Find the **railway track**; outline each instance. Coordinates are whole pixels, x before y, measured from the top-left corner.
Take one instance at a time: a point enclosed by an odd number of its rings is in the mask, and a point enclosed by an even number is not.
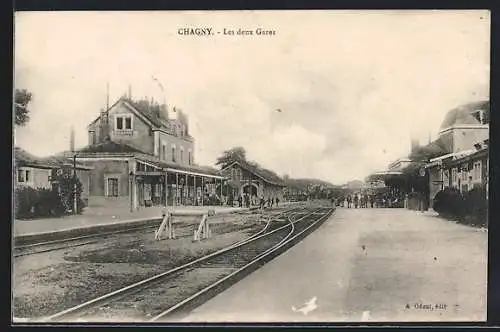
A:
[[[137,231],[158,229],[158,224],[153,225],[135,226],[119,230],[68,238],[34,243],[25,245],[14,246],[13,253],[14,258],[31,255],[66,249],[96,243],[107,238],[118,234],[131,233]],[[194,227],[188,223],[187,225],[183,225],[177,228],[178,237],[183,237],[192,236],[191,228]],[[279,213],[277,215],[281,215],[297,209],[298,208],[292,208]],[[265,228],[258,233],[259,235]]]
[[[333,208],[319,207],[315,208],[293,208],[274,217],[270,216],[268,221],[262,230],[248,238],[218,251],[195,260],[189,263],[120,289],[45,318],[44,322],[61,322],[84,321],[94,322],[117,321],[161,321],[182,315],[207,300],[265,263],[289,247],[305,233],[321,223],[333,213]]]
[[[68,238],[49,241],[39,242],[31,244],[14,246],[13,251],[14,258],[30,255],[65,249],[96,243],[101,240],[114,235],[133,232],[143,230],[155,229],[159,226],[155,224],[156,225],[150,225],[134,227],[113,231]]]

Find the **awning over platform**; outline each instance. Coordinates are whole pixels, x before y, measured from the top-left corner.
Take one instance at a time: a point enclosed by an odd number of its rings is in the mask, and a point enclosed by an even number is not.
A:
[[[376,176],[393,175],[403,175],[403,172],[401,171],[378,171],[380,172],[375,172],[370,175],[372,176]]]
[[[137,159],[138,165],[144,165],[148,168],[152,168],[151,170],[147,169],[145,170],[154,173],[161,172],[165,172],[181,174],[217,179],[225,179],[225,176],[217,175],[215,170],[206,170],[205,168],[198,166],[182,166],[174,165],[156,161],[149,160]],[[136,171],[141,172],[137,168]]]

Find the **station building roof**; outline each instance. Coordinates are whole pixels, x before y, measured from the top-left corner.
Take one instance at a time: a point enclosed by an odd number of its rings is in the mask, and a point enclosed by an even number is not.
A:
[[[140,150],[127,144],[114,142],[109,140],[101,143],[87,146],[77,151],[77,156],[80,157],[99,158],[114,157],[132,157],[149,164],[156,168],[167,171],[219,178],[223,178],[218,170],[212,167],[199,165],[181,165],[159,160],[159,158],[155,156]]]
[[[243,168],[252,173],[266,182],[273,185],[285,187],[286,186],[283,180],[273,172],[264,168],[253,165],[246,161],[238,160],[233,162],[229,165],[224,168],[223,170],[227,169],[232,166],[236,164]]]
[[[440,131],[455,125],[480,125],[489,122],[490,102],[488,101],[478,101],[476,102],[468,103],[455,108],[449,111],[446,115],[440,127]],[[477,117],[476,112],[479,110],[484,110],[486,118],[481,123],[481,119]]]
[[[15,147],[14,154],[14,159],[17,166],[23,167],[29,167],[49,169],[56,169],[61,167],[70,163],[72,164],[68,158],[63,156],[39,157],[36,156],[19,147]],[[76,168],[80,170],[82,169],[85,170],[92,168],[78,163],[77,162]]]

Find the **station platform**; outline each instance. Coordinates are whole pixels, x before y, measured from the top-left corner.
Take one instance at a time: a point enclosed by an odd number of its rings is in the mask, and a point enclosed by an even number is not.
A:
[[[28,220],[14,220],[12,232],[14,237],[29,236],[54,232],[60,232],[78,229],[89,228],[114,224],[128,224],[136,222],[151,220],[160,220],[162,217],[162,211],[165,207],[148,207],[132,212],[126,209],[111,208],[101,209],[89,209],[80,215],[72,215],[56,218],[48,218]],[[178,212],[193,212],[214,210],[216,214],[227,214],[250,210],[246,208],[224,206],[169,206],[167,210]],[[296,203],[290,202],[282,202],[280,206],[288,206]]]
[[[437,321],[484,321],[486,317],[488,233],[484,230],[466,226],[440,218],[435,215],[402,209],[355,209],[339,208],[324,224],[292,248],[194,310],[181,321],[186,323],[271,322],[410,322]]]

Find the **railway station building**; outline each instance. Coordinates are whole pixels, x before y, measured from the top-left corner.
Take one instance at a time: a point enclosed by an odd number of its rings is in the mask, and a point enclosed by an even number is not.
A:
[[[446,115],[440,127],[438,138],[425,148],[437,151],[439,155],[431,159],[425,168],[429,176],[429,197],[431,206],[436,193],[447,187],[454,187],[462,192],[466,192],[476,186],[483,185],[487,186],[488,166],[490,101],[481,101],[462,105],[449,111]]]
[[[92,167],[90,179],[89,206],[129,206],[133,210],[143,207],[165,205],[206,205],[222,200],[222,190],[224,178],[215,168],[197,165],[194,160],[194,139],[189,133],[187,116],[180,110],[174,108],[171,112],[176,112],[176,117],[170,118],[166,106],[140,104],[134,101],[128,95],[120,98],[106,110],[102,110],[97,118],[88,125],[88,146],[74,152],[79,163]],[[72,157],[73,153],[68,153],[66,157]]]
[[[233,191],[232,195],[236,198],[245,194],[250,194],[251,197],[256,198],[264,197],[266,199],[271,198],[278,198],[283,201],[284,190],[286,186],[283,180],[278,176],[269,170],[259,167],[257,167],[245,161],[239,160],[240,161],[235,161],[221,170],[223,176],[229,179],[228,183]]]
[[[403,170],[413,163],[425,163],[420,172],[422,177],[426,176],[428,205],[432,206],[435,195],[446,187],[454,187],[464,193],[479,185],[488,186],[488,154],[490,106],[490,101],[479,101],[465,104],[457,107],[447,112],[440,126],[437,138],[426,145],[415,147],[413,143],[410,158],[403,158],[391,164],[387,170],[372,175],[384,180],[397,179],[402,185],[407,180]],[[430,159],[420,159],[424,156],[431,156]]]

